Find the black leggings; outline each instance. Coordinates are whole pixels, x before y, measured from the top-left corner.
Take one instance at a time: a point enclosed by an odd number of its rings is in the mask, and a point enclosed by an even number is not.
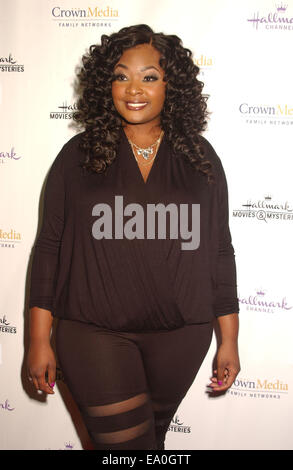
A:
[[[133,450],[140,449],[164,449],[165,436],[173,416],[194,380],[211,343],[212,333],[212,323],[188,325],[177,329],[138,333],[107,330],[96,326],[75,321],[59,320],[56,335],[57,356],[67,385],[79,408],[95,449]]]

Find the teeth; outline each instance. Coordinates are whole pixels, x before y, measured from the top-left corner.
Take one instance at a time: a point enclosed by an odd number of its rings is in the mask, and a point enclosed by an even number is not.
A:
[[[130,107],[136,108],[145,106],[147,103],[132,103],[128,102],[127,105]]]

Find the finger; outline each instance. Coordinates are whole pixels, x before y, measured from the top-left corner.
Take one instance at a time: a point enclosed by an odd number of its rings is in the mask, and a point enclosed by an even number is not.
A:
[[[210,376],[211,383],[207,385],[207,386],[212,388],[218,385],[217,373],[217,369],[216,368],[213,372],[214,375],[211,378]]]
[[[39,390],[39,387],[37,378],[33,376],[32,379],[33,384],[36,390]]]
[[[54,393],[52,389],[46,381],[45,378],[45,374],[40,374],[37,378],[39,389],[40,390],[48,394],[50,394]]]
[[[213,390],[215,391],[219,391],[219,392],[228,390],[232,385],[234,382],[237,375],[237,371],[231,369],[227,369],[227,371],[224,379],[222,384],[219,383],[219,380],[217,384],[213,386]]]
[[[33,380],[31,374],[30,375],[29,371],[27,371],[27,375],[29,382],[31,382],[32,384]]]
[[[219,386],[222,386],[224,382],[226,376],[225,371],[226,373],[226,368],[222,366],[219,366],[217,370],[217,376],[216,374],[217,380],[217,382]]]
[[[233,384],[235,380],[238,373],[239,372],[233,369],[229,369],[228,372],[226,382],[225,384],[227,389],[231,387]]]
[[[39,388],[37,379],[34,373],[29,369],[27,369],[27,374],[29,382],[34,386],[37,391]]]
[[[56,377],[56,368],[55,364],[49,364],[48,367],[48,383],[52,391],[55,385]]]
[[[224,390],[227,383],[228,377],[228,370],[225,366],[225,368],[218,368],[220,369],[213,371],[215,372],[215,376],[211,378],[211,382],[212,382],[209,386],[214,390]]]

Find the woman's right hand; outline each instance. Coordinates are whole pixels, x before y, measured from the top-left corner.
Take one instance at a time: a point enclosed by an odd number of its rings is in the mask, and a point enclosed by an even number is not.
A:
[[[44,392],[48,394],[54,394],[53,388],[55,384],[56,376],[56,363],[55,356],[49,341],[42,339],[31,339],[27,360],[27,367],[28,377],[33,383],[36,389]],[[48,378],[48,383],[46,380],[46,373]]]

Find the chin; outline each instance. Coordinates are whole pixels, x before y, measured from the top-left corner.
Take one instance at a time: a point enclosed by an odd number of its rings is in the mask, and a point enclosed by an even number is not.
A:
[[[136,119],[130,116],[124,116],[121,114],[120,113],[121,118],[128,124],[142,124],[150,122],[153,119],[145,119],[137,117]]]

